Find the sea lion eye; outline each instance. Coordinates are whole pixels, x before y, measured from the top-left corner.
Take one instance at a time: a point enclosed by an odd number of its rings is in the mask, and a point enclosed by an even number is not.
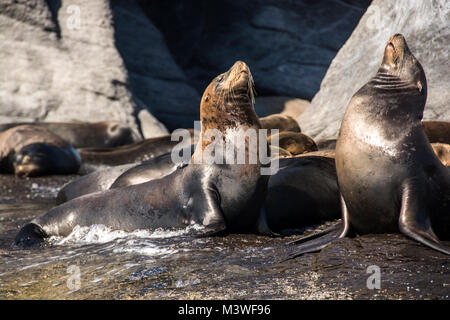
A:
[[[204,100],[205,102],[209,100],[210,97],[208,93],[204,98]]]
[[[222,81],[224,77],[222,74],[217,80],[217,82],[222,82]]]

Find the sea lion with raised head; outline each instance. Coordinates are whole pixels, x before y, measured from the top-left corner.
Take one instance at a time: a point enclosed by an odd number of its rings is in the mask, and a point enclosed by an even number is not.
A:
[[[427,96],[427,84],[424,72],[420,64],[410,51],[403,36],[397,33],[387,43],[381,65],[376,75],[353,96],[348,106],[342,122],[336,148],[336,167],[342,207],[342,227],[298,240],[296,244],[302,243],[296,249],[292,257],[322,249],[335,239],[353,234],[390,233],[400,232],[425,245],[446,254],[450,254],[450,248],[444,246],[440,240],[447,240],[450,236],[450,171],[437,158],[424,131],[421,121]]]
[[[45,128],[27,125],[23,125],[10,128],[0,134],[0,172],[5,173],[13,173],[19,177],[39,176],[49,174],[69,174],[78,172],[81,161],[80,157],[75,149],[68,143]]]
[[[256,222],[260,208],[264,200],[268,177],[261,174],[262,165],[259,160],[254,163],[248,161],[243,164],[220,164],[203,160],[210,149],[220,144],[221,139],[213,139],[207,136],[208,129],[220,132],[226,138],[246,129],[259,130],[261,127],[253,107],[253,80],[249,69],[244,62],[236,62],[231,69],[215,78],[206,89],[201,100],[201,139],[189,164],[181,167],[163,178],[132,186],[104,191],[80,197],[56,207],[33,220],[21,229],[16,238],[16,244],[27,246],[42,242],[46,238],[53,235],[67,236],[76,225],[85,226],[96,224],[102,224],[114,229],[126,230],[164,228],[184,228],[191,225],[201,225],[200,234],[214,234],[225,230],[232,231],[248,231]],[[250,146],[246,143],[245,158],[250,159]]]

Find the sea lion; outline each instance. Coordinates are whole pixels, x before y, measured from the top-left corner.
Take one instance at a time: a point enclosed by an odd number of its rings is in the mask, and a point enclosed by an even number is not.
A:
[[[102,122],[91,123],[77,122],[72,123],[56,122],[12,123],[4,124],[0,124],[0,132],[21,125],[30,125],[42,127],[60,137],[75,148],[85,148],[89,147],[96,148],[101,148],[114,147],[133,143],[142,140],[140,136],[133,130],[129,127],[114,121],[104,121]]]
[[[437,158],[431,146],[421,123],[427,95],[427,84],[424,72],[420,64],[410,51],[403,36],[396,33],[387,43],[381,65],[376,75],[353,96],[348,106],[342,122],[336,148],[336,167],[342,207],[342,227],[298,240],[296,243],[302,243],[291,257],[322,249],[335,239],[354,234],[385,233],[401,232],[427,246],[446,254],[450,254],[450,249],[442,244],[439,239],[445,240],[450,238],[450,172]]]
[[[427,136],[431,144],[432,143],[438,142],[443,143],[450,144],[450,122],[438,121],[422,121],[425,133]]]
[[[87,148],[77,149],[82,159],[83,164],[96,165],[110,165],[112,166],[140,162],[152,159],[158,156],[171,152],[175,146],[180,147],[180,141],[172,141],[172,136],[169,134],[164,136],[147,139],[135,143],[114,148]],[[194,136],[194,131],[190,129],[192,140]],[[192,141],[183,141],[183,143],[192,143]]]
[[[424,128],[425,133],[429,139],[430,143],[436,143],[440,142],[443,143],[450,144],[450,122],[438,121],[421,121]],[[316,142],[319,150],[326,149],[335,149],[337,140],[335,139],[324,139]]]
[[[81,161],[80,157],[75,149],[68,143],[45,128],[28,125],[24,125],[14,127],[0,133],[0,172],[7,173],[14,173],[20,178],[50,174],[67,174],[76,173],[80,165]]]
[[[81,196],[84,195],[100,191],[108,190],[118,177],[127,170],[136,166],[136,164],[127,164],[123,165],[117,166],[111,168],[107,168],[90,173],[90,174],[79,177],[69,182],[60,189],[57,195],[56,204],[60,204]]]
[[[274,135],[269,136],[268,139],[270,145],[274,136],[276,136],[278,140],[279,147],[289,152],[293,155],[297,155],[318,150],[318,149],[313,139],[306,135],[298,132],[281,132]]]
[[[261,125],[262,129],[267,129],[270,134],[270,129],[278,129],[280,132],[285,131],[298,132],[302,132],[296,120],[290,116],[281,114],[273,114],[268,116],[260,118]]]
[[[323,150],[315,151],[297,155],[294,157],[299,158],[309,156],[315,156],[329,158],[335,159],[335,150],[331,149],[325,149]]]
[[[208,161],[208,152],[220,145],[222,139],[214,139],[208,136],[208,129],[220,132],[225,139],[246,129],[260,130],[261,126],[253,106],[253,80],[248,66],[244,63],[237,61],[231,69],[215,78],[208,86],[203,94],[200,107],[201,125],[201,139],[197,145],[190,163],[179,168],[163,178],[132,186],[99,192],[74,199],[54,208],[33,220],[21,229],[16,238],[16,244],[27,246],[42,242],[45,238],[54,235],[67,236],[76,225],[87,226],[94,224],[102,224],[114,229],[130,230],[151,228],[184,228],[194,224],[202,227],[197,231],[204,235],[218,233],[224,231],[246,231],[256,223],[260,208],[265,198],[268,176],[261,174],[262,166],[258,156],[255,164],[247,160],[245,164],[218,164]],[[251,159],[251,144],[245,143],[245,159]]]
[[[57,204],[60,204],[83,195],[95,192],[138,184],[161,178],[173,172],[180,165],[172,161],[171,152],[140,163],[127,164],[96,171],[84,176],[78,178],[65,185],[59,192],[57,196]],[[284,158],[293,156],[290,152],[282,148],[270,146],[271,157],[275,157]],[[192,145],[191,155],[196,145]]]
[[[335,139],[323,139],[317,141],[316,144],[319,150],[330,150],[330,149],[334,150],[336,147],[337,140]]]
[[[266,221],[260,221],[260,225],[267,226],[269,231],[264,228],[259,232],[265,234],[288,233],[295,229],[299,229],[326,221],[340,218],[340,200],[334,159],[317,156],[310,156],[306,154],[302,157],[279,159],[279,172],[269,177],[267,196],[264,202],[260,218]]]
[[[431,143],[431,145],[436,155],[442,163],[442,164],[446,166],[450,166],[450,144],[442,143]]]

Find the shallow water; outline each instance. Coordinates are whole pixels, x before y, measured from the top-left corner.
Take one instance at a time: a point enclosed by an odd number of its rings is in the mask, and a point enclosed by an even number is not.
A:
[[[20,180],[10,176],[0,175],[0,299],[355,299],[450,299],[450,258],[427,248],[400,235],[371,235],[337,241],[319,253],[307,254],[299,258],[283,262],[279,261],[292,249],[285,244],[298,236],[274,238],[252,235],[230,235],[218,237],[196,238],[181,230],[141,230],[130,233],[109,230],[103,226],[94,226],[87,228],[78,228],[67,238],[52,238],[47,247],[30,250],[22,250],[12,246],[15,235],[25,223],[52,207],[58,189],[74,176],[39,178]],[[369,289],[366,282],[371,274],[366,269],[373,264],[380,268],[380,289]]]

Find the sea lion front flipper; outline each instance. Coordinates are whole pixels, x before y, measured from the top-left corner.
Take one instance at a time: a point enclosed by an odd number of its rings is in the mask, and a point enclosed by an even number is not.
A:
[[[306,253],[315,252],[319,251],[326,247],[333,241],[337,239],[345,237],[349,231],[350,227],[348,211],[344,198],[341,193],[340,197],[341,203],[342,219],[342,223],[340,228],[333,227],[324,231],[320,232],[316,234],[305,237],[290,243],[303,243],[297,247],[296,246],[295,252],[291,253],[282,261],[293,259]]]
[[[425,203],[425,199],[423,199],[425,193],[418,187],[424,184],[415,183],[409,180],[402,185],[402,202],[399,220],[399,229],[403,234],[433,249],[441,252],[450,255],[450,248],[445,247],[439,240],[432,229],[430,220],[423,205]]]
[[[205,208],[200,208],[202,211],[201,220],[200,222],[203,228],[200,229],[196,235],[196,236],[201,237],[209,236],[218,234],[226,229],[226,224],[224,216],[222,211],[220,207],[220,201],[221,201],[219,192],[215,186],[211,184],[207,189],[206,193],[204,195],[205,199],[201,203],[205,204]]]

